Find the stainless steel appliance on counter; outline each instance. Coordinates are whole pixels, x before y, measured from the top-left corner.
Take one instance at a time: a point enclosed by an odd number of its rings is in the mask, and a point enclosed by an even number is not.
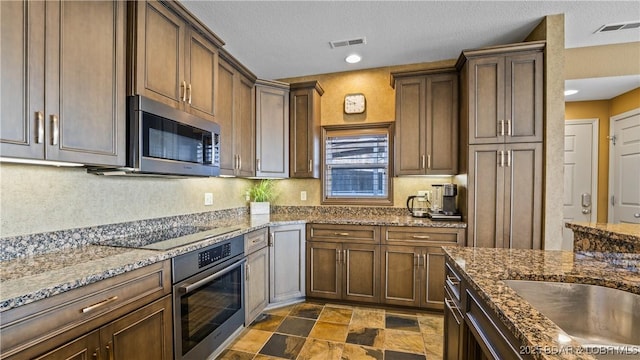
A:
[[[446,184],[436,184],[432,185],[433,189],[432,194],[433,194],[431,202],[432,205],[428,213],[428,217],[433,220],[461,220],[462,217],[456,206],[457,185],[448,183]]]
[[[244,272],[246,260],[244,256],[244,240],[241,235],[217,244],[176,257],[172,259],[174,335],[174,351],[176,360],[202,360],[214,353],[233,333],[244,325],[245,314],[244,303]]]
[[[88,168],[89,172],[101,175],[151,175],[160,176],[164,175],[181,176],[218,176],[220,169],[220,128],[218,124],[192,115],[155,101],[141,96],[130,96],[128,100],[127,127],[127,163],[125,168],[106,168],[100,167]]]

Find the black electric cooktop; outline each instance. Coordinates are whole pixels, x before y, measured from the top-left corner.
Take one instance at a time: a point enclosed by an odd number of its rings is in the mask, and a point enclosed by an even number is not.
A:
[[[97,244],[108,246],[134,248],[164,251],[183,246],[209,238],[232,232],[241,229],[238,227],[220,227],[198,226],[177,226],[171,228],[145,233],[127,236],[117,237],[101,241]]]

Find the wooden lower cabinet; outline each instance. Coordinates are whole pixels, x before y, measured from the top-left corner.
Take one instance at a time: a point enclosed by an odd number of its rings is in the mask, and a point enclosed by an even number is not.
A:
[[[305,225],[284,225],[280,226],[270,227],[269,254],[269,303],[278,303],[303,298],[305,294]]]
[[[399,305],[437,309],[443,309],[444,293],[444,253],[440,246],[419,247],[384,245],[382,249],[382,256],[381,260],[382,266],[382,302],[386,304]]]
[[[245,292],[246,296],[245,305],[245,325],[247,326],[262,312],[269,302],[269,255],[268,248],[265,247],[247,256],[246,269]]]
[[[171,296],[167,295],[151,304],[143,307],[77,339],[55,349],[41,356],[34,358],[40,360],[98,359],[123,360],[127,359],[146,360],[169,360],[173,358],[172,320],[172,313]]]
[[[307,296],[317,298],[346,300],[373,303],[379,302],[379,245],[326,242],[307,242],[307,285],[306,292]]]

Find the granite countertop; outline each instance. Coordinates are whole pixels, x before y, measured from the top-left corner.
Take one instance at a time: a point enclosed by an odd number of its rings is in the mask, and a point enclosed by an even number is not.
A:
[[[346,215],[342,214],[326,215],[278,214],[274,215],[240,216],[213,220],[196,224],[204,226],[238,228],[231,232],[166,251],[148,250],[97,245],[95,240],[87,241],[81,238],[76,240],[81,246],[3,261],[0,261],[0,312],[4,311],[112,277],[210,245],[252,231],[269,226],[312,223],[433,227],[466,228],[466,224],[460,222],[434,221],[407,216],[387,215],[367,215],[360,217],[356,214]]]
[[[584,222],[577,222],[573,223],[566,223],[565,226],[575,231],[586,232],[595,235],[597,235],[620,239],[629,241],[640,242],[640,224],[619,223],[619,224]]]
[[[549,349],[549,353],[539,354],[538,359],[595,359],[591,355],[579,354],[579,344],[573,341],[569,343],[559,341],[565,333],[550,320],[535,309],[502,281],[509,279],[564,282],[600,285],[640,294],[640,254],[592,253],[577,253],[562,251],[444,247],[446,254],[454,260],[456,269],[488,304],[490,308],[515,336],[533,349]],[[577,351],[570,353],[568,346]],[[566,349],[558,352],[557,349]]]

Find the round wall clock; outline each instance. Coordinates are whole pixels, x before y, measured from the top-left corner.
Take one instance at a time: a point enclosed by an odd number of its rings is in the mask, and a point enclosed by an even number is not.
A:
[[[364,112],[366,108],[366,100],[364,94],[360,93],[353,94],[349,94],[345,95],[344,106],[344,112],[347,114],[359,114]]]

